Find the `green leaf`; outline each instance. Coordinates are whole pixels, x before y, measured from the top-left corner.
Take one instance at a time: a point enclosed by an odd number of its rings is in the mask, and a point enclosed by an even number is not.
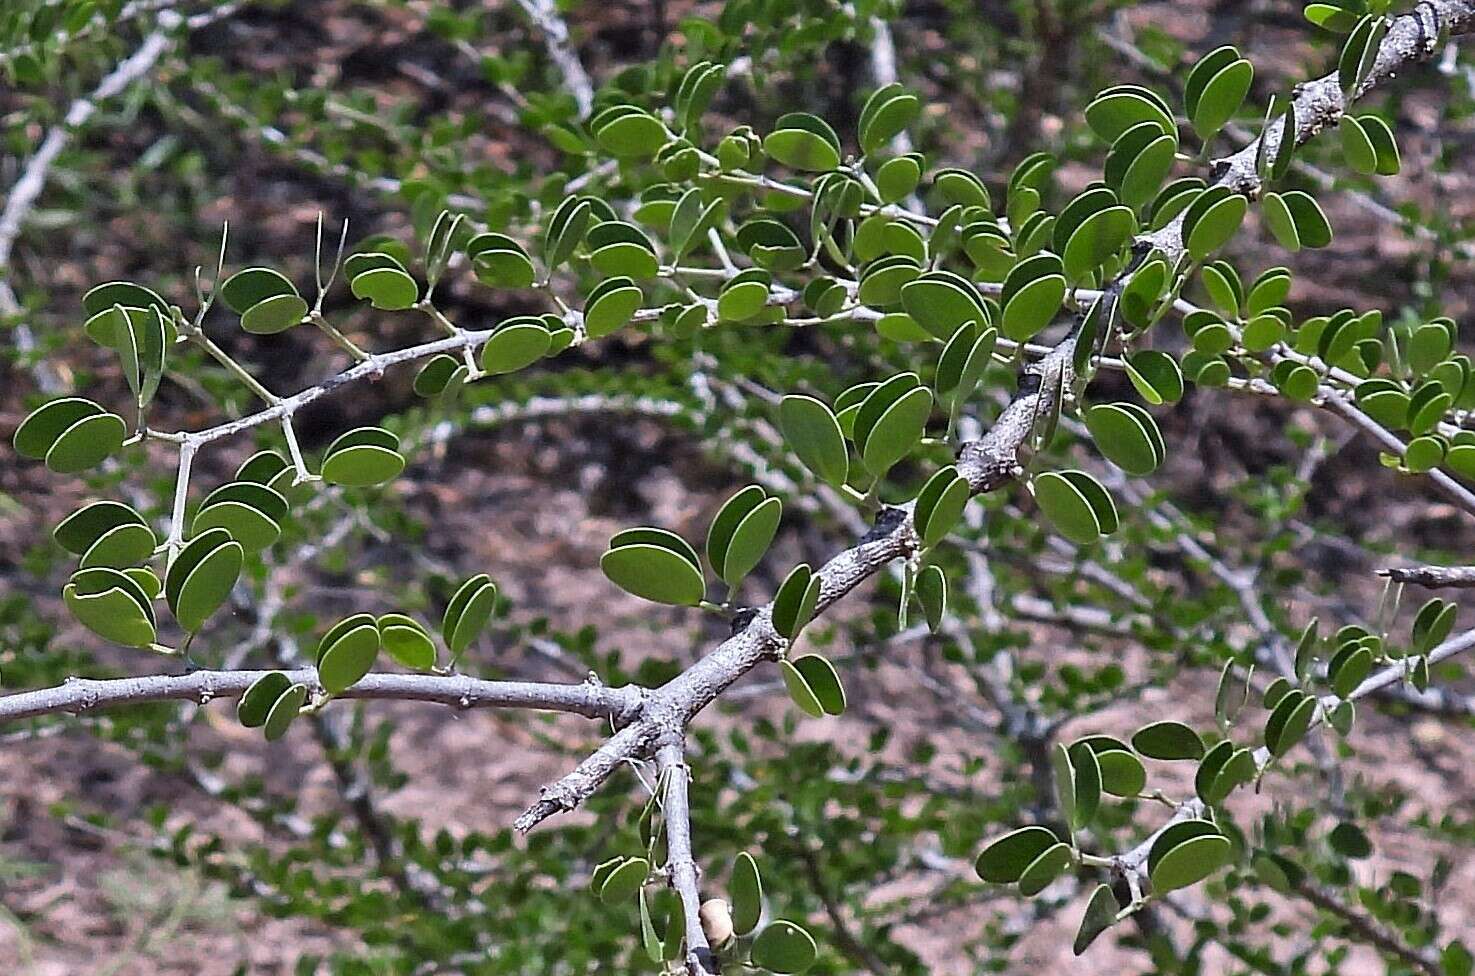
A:
[[[450,601],[443,617],[441,628],[442,637],[453,658],[459,657],[484,630],[496,605],[498,589],[486,574],[478,574],[465,581],[457,590]]]
[[[1103,791],[1119,797],[1133,797],[1141,793],[1146,783],[1146,770],[1140,760],[1133,754],[1124,750],[1115,749],[1098,752],[1096,756],[1099,765]]]
[[[771,544],[778,527],[783,504],[776,498],[770,498],[762,488],[755,485],[740,490],[725,503],[714,518],[709,530],[707,545],[708,559],[720,578],[734,587],[753,569]]]
[[[806,171],[822,171],[833,170],[839,165],[841,157],[840,143],[838,137],[827,123],[815,116],[805,113],[791,113],[778,118],[776,130],[764,139],[763,146],[768,155],[789,168]]]
[[[39,405],[16,429],[12,440],[17,454],[34,459],[44,459],[67,431],[95,417],[108,416],[98,404],[80,397],[64,397]],[[102,460],[106,453],[96,459]]]
[[[705,583],[698,564],[681,549],[666,543],[662,536],[647,537],[658,541],[629,542],[616,545],[623,533],[611,540],[611,548],[601,559],[601,568],[610,580],[628,592],[654,602],[676,605],[696,606],[705,596]]]
[[[84,294],[82,303],[88,319],[116,305],[126,308],[155,308],[168,319],[173,318],[170,306],[158,293],[144,286],[125,281],[110,281],[93,287]]]
[[[614,277],[605,280],[591,292],[585,306],[585,332],[590,339],[597,339],[609,335],[629,322],[643,300],[643,294],[629,277]]]
[[[979,177],[969,171],[954,167],[939,169],[933,176],[933,185],[940,197],[948,204],[989,209],[991,204],[987,188]]]
[[[403,310],[412,307],[418,299],[418,285],[408,273],[396,268],[377,268],[365,272],[350,280],[350,290],[355,297],[368,300],[374,308],[384,310]]]
[[[1081,545],[1087,545],[1098,540],[1102,534],[1114,531],[1116,527],[1116,514],[1114,506],[1105,489],[1088,474],[1078,471],[1046,472],[1036,477],[1033,482],[1035,498],[1042,511],[1057,530],[1068,539]]]
[[[408,248],[398,242],[392,242],[392,247],[396,254],[386,253],[391,247],[391,242],[384,241],[379,245],[383,250],[361,251],[350,255],[344,260],[343,269],[349,281],[368,271],[386,268],[405,272],[405,262],[409,261]]]
[[[1237,663],[1232,658],[1226,661],[1221,671],[1216,690],[1215,706],[1216,720],[1224,729],[1232,724],[1248,699],[1249,687],[1249,679],[1253,674],[1254,665],[1252,663],[1242,682],[1237,673]]]
[[[825,714],[837,716],[844,712],[846,705],[846,696],[838,674],[830,661],[819,655],[809,654],[794,659],[790,662],[795,670],[803,679],[808,689]]]
[[[274,523],[280,523],[288,516],[289,503],[281,493],[268,485],[249,481],[232,481],[221,485],[209,493],[201,504],[201,513],[216,505],[229,502],[247,506],[269,519]]]
[[[1401,171],[1401,160],[1396,140],[1388,123],[1380,117],[1373,115],[1361,115],[1356,119],[1373,148],[1376,161],[1374,173],[1381,176],[1395,175]]]
[[[729,891],[732,907],[732,918],[735,935],[745,936],[756,927],[761,917],[763,902],[763,890],[760,872],[753,857],[747,851],[742,851],[735,857]]]
[[[158,542],[151,529],[146,526],[134,524],[118,525],[106,532],[83,554],[79,564],[79,568],[106,567],[120,569],[132,566],[152,555]]]
[[[947,580],[942,568],[933,564],[923,568],[917,575],[915,586],[915,594],[924,611],[924,616],[932,633],[938,633],[946,614],[948,598]]]
[[[1171,112],[1161,98],[1149,90],[1136,85],[1118,85],[1101,91],[1085,109],[1086,122],[1095,133],[1109,143],[1114,142],[1129,129],[1144,122],[1153,122],[1166,134],[1175,134],[1176,128]]]
[[[875,180],[882,202],[888,204],[900,201],[915,191],[920,182],[922,174],[922,164],[911,154],[890,159],[876,170]]]
[[[310,310],[305,300],[294,294],[284,294],[268,298],[250,307],[241,315],[241,325],[246,332],[259,335],[277,334],[295,326],[303,321]]]
[[[281,455],[274,451],[267,450],[258,452],[246,460],[237,470],[235,476],[236,480],[263,484],[273,488],[280,494],[285,495],[293,486],[295,471]]]
[[[1278,758],[1289,752],[1304,736],[1309,729],[1318,707],[1318,699],[1293,689],[1283,697],[1269,716],[1265,729],[1265,743],[1272,755]]]
[[[1170,720],[1164,720],[1141,727],[1132,737],[1132,746],[1140,754],[1149,758],[1168,761],[1203,758],[1204,746],[1197,732],[1183,723]]]
[[[271,708],[264,722],[264,734],[267,741],[276,741],[284,736],[292,721],[296,718],[308,695],[308,688],[301,684],[294,684],[279,696]]]
[[[1312,196],[1302,191],[1294,190],[1284,194],[1282,199],[1295,224],[1297,236],[1302,247],[1321,248],[1331,244],[1333,233],[1329,221],[1317,202]]]
[[[931,391],[921,387],[916,387],[900,395],[882,413],[857,444],[866,468],[878,478],[882,477],[917,445],[924,433],[926,422],[931,413],[933,402]]]
[[[1372,652],[1366,647],[1359,644],[1349,644],[1337,653],[1328,664],[1328,676],[1334,693],[1344,699],[1349,698],[1352,693],[1370,673],[1374,660]]]
[[[1088,902],[1085,912],[1074,939],[1072,949],[1074,955],[1079,956],[1083,954],[1101,933],[1115,924],[1120,907],[1108,884],[1101,884],[1096,888]]]
[[[1312,2],[1306,5],[1303,14],[1308,21],[1322,28],[1340,33],[1347,33],[1355,27],[1359,20],[1359,13],[1363,8],[1362,0],[1332,0],[1325,3]]]
[[[812,397],[794,394],[783,397],[779,406],[779,425],[786,441],[802,463],[819,479],[835,487],[844,485],[849,473],[849,461],[843,433],[834,413],[826,404]]]
[[[17,452],[23,456],[44,459],[48,469],[60,474],[76,473],[90,469],[119,450],[126,435],[123,419],[105,411],[92,401],[80,398],[63,398],[50,401],[31,413],[16,430],[13,442]]]
[[[1338,59],[1338,81],[1344,95],[1351,95],[1358,86],[1362,84],[1375,63],[1380,45],[1387,32],[1390,23],[1384,16],[1363,16],[1352,29]]]
[[[1453,628],[1458,608],[1453,602],[1433,597],[1423,605],[1417,613],[1412,628],[1412,649],[1415,654],[1426,654],[1448,637]]]
[[[1378,156],[1369,134],[1356,117],[1344,114],[1338,122],[1338,132],[1344,159],[1350,168],[1359,173],[1366,175],[1375,175],[1378,169]]]
[[[331,443],[325,455],[321,471],[323,479],[334,484],[353,487],[378,485],[391,480],[403,470],[406,461],[399,451],[399,438],[391,432],[379,427],[361,427],[344,433]]]
[[[1153,841],[1146,864],[1150,876],[1165,853],[1187,840],[1202,836],[1222,836],[1216,824],[1210,820],[1198,818],[1191,818],[1172,823],[1161,830]]]
[[[817,956],[817,948],[814,940],[805,929],[790,921],[780,919],[770,924],[757,936],[752,945],[751,960],[754,965],[784,976],[801,973],[812,966]]]
[[[1140,350],[1127,357],[1125,364],[1129,380],[1140,395],[1152,405],[1177,402],[1182,396],[1184,389],[1183,375],[1176,359],[1167,353],[1156,350]]]
[[[412,386],[416,394],[427,399],[438,399],[448,403],[459,393],[469,372],[463,362],[450,355],[440,354],[427,361],[417,374]]]
[[[1218,311],[1231,318],[1239,318],[1244,297],[1241,280],[1231,265],[1223,261],[1217,261],[1204,266],[1200,272],[1200,279],[1213,304]]]
[[[617,905],[628,901],[641,889],[650,873],[650,863],[644,858],[628,858],[613,869],[605,879],[600,889],[600,898],[605,905]]]
[[[244,548],[223,529],[211,528],[197,535],[184,546],[169,567],[165,588],[166,600],[181,627],[191,633],[197,632],[203,624],[227,599],[239,575],[244,560]]]
[[[778,662],[786,689],[790,697],[801,710],[812,717],[819,718],[825,716],[825,709],[814,689],[810,687],[807,678],[791,661],[785,659]]]
[[[375,619],[369,614],[357,614],[342,621],[329,630],[320,643],[317,652],[317,664],[319,681],[325,690],[333,694],[341,693],[363,678],[372,668],[381,645],[380,635]]]
[[[1206,834],[1188,839],[1163,853],[1150,875],[1154,892],[1162,894],[1190,886],[1206,878],[1229,861],[1232,849],[1229,839],[1223,836]]]
[[[761,269],[751,269],[751,273],[743,273],[726,283],[718,297],[717,310],[719,320],[733,322],[747,321],[760,314],[766,306],[770,293],[771,278],[769,274]]]
[[[914,95],[907,92],[898,84],[893,83],[878,90],[870,96],[862,110],[857,125],[862,152],[870,154],[881,148],[906,129],[916,117],[920,109],[920,100]]]
[[[968,482],[959,475],[955,465],[937,471],[927,482],[917,497],[914,519],[917,531],[924,547],[932,547],[944,539],[961,517],[971,494]]]
[[[1116,255],[1131,239],[1138,229],[1135,213],[1127,206],[1110,206],[1088,216],[1071,233],[1062,253],[1063,265],[1068,278],[1077,281],[1097,269],[1110,258]]]
[[[1019,880],[1027,867],[1046,851],[1058,844],[1059,840],[1052,831],[1042,826],[1026,826],[1010,832],[989,843],[978,856],[975,863],[975,870],[983,881],[995,883],[1013,883]]]
[[[693,187],[683,194],[672,212],[668,234],[674,260],[679,261],[707,238],[709,230],[718,225],[726,214],[727,202],[723,198],[705,204],[701,189]]]
[[[799,238],[784,224],[779,221],[765,218],[746,221],[738,230],[736,236],[739,247],[748,254],[759,267],[774,272],[793,270],[803,263],[807,255]]]
[[[1067,284],[1060,258],[1044,252],[1019,262],[1005,278],[1001,295],[1002,314],[1001,329],[1004,336],[1017,342],[1028,341],[1052,321],[1059,312],[1065,295]]]
[[[1094,816],[1099,806],[1102,789],[1102,773],[1096,753],[1086,743],[1076,743],[1069,748],[1068,753],[1074,778],[1073,803],[1071,826],[1078,830],[1084,828]]]
[[[1185,211],[1183,226],[1183,238],[1191,256],[1198,260],[1204,260],[1211,253],[1224,245],[1237,230],[1247,210],[1248,202],[1246,197],[1219,186],[1203,191]]]
[[[886,308],[900,301],[900,290],[907,283],[917,278],[921,273],[921,268],[915,259],[905,255],[887,255],[872,262],[861,273],[858,297],[862,304],[876,308]],[[856,245],[858,250],[864,239],[858,231]],[[862,229],[872,225],[868,222],[862,225]]]
[[[1095,405],[1084,412],[1085,422],[1098,448],[1105,457],[1128,474],[1139,476],[1151,474],[1161,463],[1165,455],[1165,445],[1161,434],[1154,420],[1144,409],[1129,403]]]
[[[526,288],[532,286],[537,278],[533,263],[520,243],[504,234],[488,232],[475,235],[465,244],[465,250],[477,279],[484,284],[495,287],[514,288]]]
[[[623,275],[635,279],[654,277],[659,269],[659,263],[652,244],[638,228],[622,221],[605,221],[591,227],[586,236],[591,262],[597,270],[606,275]]]
[[[244,727],[253,728],[261,727],[266,721],[271,709],[282,695],[290,687],[291,682],[287,675],[279,671],[272,671],[263,675],[251,684],[238,702],[237,711],[238,719]]]
[[[63,590],[63,600],[74,617],[90,630],[107,640],[129,647],[148,647],[155,640],[156,626],[149,600],[137,583],[123,573],[111,568],[97,567],[82,570],[75,574]]]
[[[102,500],[89,503],[66,518],[53,529],[53,539],[67,551],[77,555],[85,553],[101,538],[113,529],[130,525],[146,527],[145,519],[131,507],[115,501]]]
[[[231,310],[239,314],[243,314],[268,299],[284,296],[298,296],[297,290],[291,281],[278,271],[263,267],[250,267],[234,273],[219,286],[219,296]]]
[[[900,288],[900,299],[907,313],[931,335],[944,341],[951,339],[965,324],[972,323],[982,326],[987,324],[989,317],[977,292],[967,280],[947,272],[930,272],[911,281]]]
[[[792,641],[809,621],[813,618],[822,586],[822,579],[811,571],[809,564],[805,563],[794,568],[780,586],[774,599],[774,608],[772,612],[772,623],[778,633]]]
[[[1290,271],[1283,267],[1272,267],[1259,275],[1251,286],[1246,301],[1246,312],[1252,316],[1259,315],[1284,304],[1288,297],[1292,281]]]
[[[608,109],[590,121],[600,148],[618,157],[629,158],[653,156],[669,138],[666,128],[659,119],[632,106],[624,105]]]
[[[1032,897],[1042,891],[1068,868],[1073,860],[1073,852],[1068,844],[1058,843],[1044,852],[1026,867],[1019,880],[1019,891],[1023,896]]]
[[[546,325],[540,320],[530,317],[521,317],[505,324],[494,332],[481,351],[480,364],[483,371],[490,375],[499,375],[520,370],[542,358],[548,352],[551,342],[551,335]]]
[[[87,320],[83,328],[91,339],[118,352],[124,376],[139,406],[148,404],[155,394],[163,373],[169,341],[163,315],[157,307],[141,308],[127,308],[115,304],[99,312]]]
[[[222,499],[202,507],[191,524],[191,530],[196,535],[214,528],[223,528],[247,551],[256,552],[268,547],[279,537],[281,529],[278,523],[259,509],[241,501]],[[270,491],[265,486],[254,486]]]
[[[947,342],[938,361],[935,384],[939,399],[955,412],[974,393],[988,366],[997,340],[997,332],[992,328],[977,330],[971,327],[961,329]]]
[[[1345,857],[1352,859],[1365,859],[1373,853],[1373,846],[1366,833],[1355,824],[1345,821],[1338,824],[1329,832],[1328,841],[1333,850]]]
[[[567,197],[557,206],[549,219],[548,229],[545,236],[544,249],[545,262],[550,273],[569,258],[584,236],[592,215],[592,205],[589,199],[578,197]]]
[[[380,644],[393,660],[408,668],[427,672],[435,666],[437,655],[435,646],[428,632],[419,622],[404,614],[390,613],[379,616],[377,623]]]
[[[1104,165],[1104,174],[1108,184],[1116,189],[1122,203],[1135,209],[1147,204],[1154,198],[1174,163],[1178,146],[1176,134],[1166,134],[1155,122],[1145,121],[1129,129],[1114,141]]]
[[[1190,74],[1186,86],[1185,97],[1188,116],[1200,138],[1206,141],[1212,138],[1238,111],[1248,93],[1254,74],[1253,67],[1249,61],[1239,57],[1239,52],[1231,46],[1224,46],[1202,58]]]
[[[642,887],[638,893],[642,945],[646,952],[648,957],[652,962],[659,963],[663,960],[665,954],[664,945],[659,935],[656,931],[649,907],[645,891]]]

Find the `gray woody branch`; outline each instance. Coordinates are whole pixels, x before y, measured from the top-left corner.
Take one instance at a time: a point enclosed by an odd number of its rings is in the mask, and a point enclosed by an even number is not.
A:
[[[772,603],[738,618],[734,635],[669,683],[651,692],[639,719],[618,732],[563,778],[543,788],[540,798],[514,824],[525,832],[554,814],[572,809],[593,793],[627,760],[649,757],[660,739],[683,732],[688,722],[738,679],[762,662],[779,660],[788,644],[771,626]],[[1072,383],[1076,335],[1073,330],[1046,356],[1026,369],[1019,395],[1006,407],[989,433],[960,447],[956,467],[975,495],[1000,489],[1021,474],[1019,456],[1044,405],[1041,394]],[[1462,34],[1475,25],[1475,0],[1424,0],[1413,13],[1396,18],[1382,41],[1374,67],[1350,97],[1360,97],[1402,69],[1432,57],[1443,35]],[[894,559],[914,556],[919,544],[909,505],[884,510],[872,531],[860,543],[830,559],[817,573],[823,583],[816,613],[823,612]],[[1299,87],[1294,98],[1297,126],[1293,137],[1299,146],[1341,117],[1346,105],[1335,72]],[[1214,165],[1215,183],[1254,198],[1262,188],[1255,165],[1260,139]],[[1185,255],[1181,216],[1136,243],[1141,252],[1156,247],[1173,266]],[[1274,160],[1280,148],[1279,128],[1272,125],[1266,133],[1268,159]],[[1124,274],[1106,289],[1112,301],[1128,279]]]
[[[1378,575],[1385,577],[1396,583],[1415,585],[1428,588],[1475,588],[1475,566],[1448,567],[1428,566],[1415,566],[1379,569]]]
[[[689,799],[690,771],[684,756],[684,736],[676,735],[660,745],[655,753],[661,782],[664,783],[663,818],[667,844],[667,871],[669,883],[682,900],[689,976],[705,976],[719,971],[700,921],[699,870],[696,865],[692,845]]]
[[[382,699],[428,701],[459,708],[521,708],[563,712],[620,723],[628,721],[641,710],[642,690],[633,686],[612,689],[592,681],[576,684],[481,680],[459,675],[372,673],[336,697],[348,699]],[[80,714],[111,706],[163,700],[191,700],[204,704],[218,698],[237,699],[267,670],[202,670],[183,675],[159,675],[109,679],[72,679],[59,686],[0,697],[0,723],[58,713]],[[319,689],[316,669],[305,667],[285,672],[291,681]]]

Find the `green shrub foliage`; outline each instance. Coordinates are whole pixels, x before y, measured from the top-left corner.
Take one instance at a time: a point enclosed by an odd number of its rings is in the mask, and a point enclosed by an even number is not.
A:
[[[236,698],[238,721],[286,750],[294,726],[357,715],[337,760],[395,781],[369,698],[573,712],[595,720],[604,745],[529,802],[520,831],[586,805],[596,826],[548,825],[515,849],[507,832],[426,839],[408,822],[375,843],[355,833],[342,853],[315,829],[286,860],[255,850],[249,872],[282,910],[361,929],[368,952],[324,963],[340,972],[764,971],[922,972],[926,951],[895,926],[883,885],[921,858],[945,883],[928,896],[956,910],[1032,902],[1041,917],[1071,902],[1075,954],[1113,932],[1165,972],[1187,971],[1195,952],[1151,940],[1163,912],[1215,913],[1198,928],[1253,970],[1299,972],[1262,922],[1271,899],[1305,899],[1333,923],[1294,935],[1335,961],[1339,938],[1367,940],[1403,971],[1470,973],[1470,952],[1425,898],[1439,878],[1358,882],[1346,864],[1374,851],[1362,824],[1378,804],[1317,803],[1317,772],[1352,750],[1374,699],[1426,705],[1467,645],[1455,603],[1436,597],[1400,617],[1402,588],[1458,569],[1395,572],[1376,607],[1325,627],[1228,562],[1233,549],[1153,491],[1197,443],[1173,409],[1183,399],[1271,401],[1339,416],[1376,446],[1390,485],[1428,485],[1465,518],[1475,514],[1475,378],[1456,323],[1438,312],[1350,308],[1305,315],[1291,298],[1298,251],[1336,246],[1322,188],[1398,174],[1404,164],[1378,88],[1475,23],[1472,4],[1437,1],[1407,15],[1372,0],[1305,4],[1307,29],[1332,40],[1330,75],[1296,86],[1231,44],[1182,59],[1182,69],[1087,91],[1066,122],[1075,141],[986,174],[914,150],[951,122],[908,85],[882,78],[839,106],[752,107],[750,94],[834,44],[886,44],[897,5],[731,2],[712,20],[689,19],[656,59],[612,76],[581,115],[582,73],[553,3],[520,5],[549,43],[552,92],[520,58],[486,57],[477,67],[489,89],[519,93],[522,122],[564,158],[553,176],[458,174],[452,122],[384,118],[385,149],[344,128],[326,155],[303,149],[310,120],[373,116],[308,89],[292,93],[302,129],[267,140],[285,158],[361,187],[408,157],[420,174],[381,186],[407,205],[416,234],[359,237],[332,213],[318,220],[311,288],[295,279],[296,256],[272,266],[239,260],[229,232],[191,294],[167,266],[93,286],[72,313],[123,385],[86,384],[37,399],[10,438],[16,455],[92,492],[52,533],[68,562],[59,605],[99,641],[186,665],[142,684],[55,683],[87,662],[38,648],[0,703],[0,720],[166,698]],[[611,536],[598,564],[610,588],[652,603],[652,619],[722,625],[704,656],[686,667],[594,653],[593,637],[522,622],[488,571],[457,575],[401,558],[399,573],[427,572],[338,618],[264,619],[282,653],[231,661],[219,654],[278,567],[337,546],[331,513],[348,510],[414,549],[397,484],[424,467],[438,432],[514,418],[548,400],[667,417],[741,472],[738,487],[695,530],[634,520]],[[890,645],[926,639],[982,689],[1011,745],[965,747],[966,775],[944,786],[926,753],[893,765],[883,725],[854,743],[856,687]],[[1153,651],[1148,674],[1130,678],[1086,636],[1080,663],[1014,666],[1020,633],[997,621],[988,568],[1010,552],[1070,566],[1032,601],[1070,631],[1103,628]],[[8,77],[32,88],[99,57],[131,28],[120,4],[67,2],[1,14]],[[597,677],[565,684],[482,679],[495,636],[561,648]],[[400,373],[417,402],[313,444],[297,436],[303,413],[336,397],[367,398]],[[272,389],[253,344],[308,331],[343,364],[294,393]],[[258,137],[267,129],[242,80],[205,61],[191,67],[205,111]],[[793,708],[723,733],[697,718],[750,671]],[[1217,689],[1144,707],[1136,730],[1093,730],[1095,711],[1190,671]],[[1255,562],[1291,545],[1303,493],[1280,487],[1255,510],[1277,538],[1241,545]],[[225,407],[213,420],[182,425],[159,393],[178,379]],[[355,896],[337,887],[372,842],[396,893]],[[1206,578],[1207,595],[1165,588],[1149,567],[1166,552]],[[257,450],[229,478],[201,476],[200,460],[233,442]],[[435,11],[432,32],[465,45],[482,22],[451,7]],[[964,952],[998,961],[1014,937],[990,922]],[[235,866],[178,838],[179,856],[228,877]],[[864,581],[877,580],[869,613],[831,609]],[[801,523],[824,526],[828,551],[785,543]],[[609,350],[638,350],[650,368],[630,373]],[[978,711],[941,681],[942,708]],[[170,36],[192,28],[172,12],[156,28]],[[979,16],[951,3],[967,36]],[[1470,842],[1465,820],[1439,829]],[[1040,4],[1076,16],[1087,4]],[[474,875],[491,858],[502,880]]]

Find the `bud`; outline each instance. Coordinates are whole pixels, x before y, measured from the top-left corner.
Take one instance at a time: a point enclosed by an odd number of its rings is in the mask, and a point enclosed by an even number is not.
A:
[[[733,937],[734,928],[728,904],[723,899],[709,899],[700,906],[699,918],[702,929],[710,945],[714,948],[721,948]]]

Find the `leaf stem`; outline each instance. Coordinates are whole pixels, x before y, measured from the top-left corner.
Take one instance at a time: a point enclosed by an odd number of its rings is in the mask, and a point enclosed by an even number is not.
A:
[[[356,360],[361,363],[371,359],[370,354],[366,352],[341,332],[329,323],[320,311],[314,310],[309,313],[309,320]]]

